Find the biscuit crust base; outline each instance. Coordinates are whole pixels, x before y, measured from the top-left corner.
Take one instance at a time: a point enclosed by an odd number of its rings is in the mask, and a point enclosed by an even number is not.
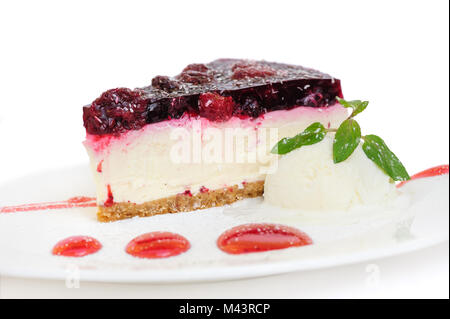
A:
[[[211,190],[207,192],[200,192],[196,194],[180,194],[139,204],[129,203],[125,202],[115,203],[111,206],[107,207],[103,206],[98,207],[97,217],[100,222],[109,222],[138,216],[142,217],[151,216],[159,214],[163,214],[185,212],[221,206],[232,203],[245,198],[250,198],[262,196],[264,188],[264,181],[256,181],[258,182],[245,183],[242,189],[236,185],[221,189],[215,190]]]

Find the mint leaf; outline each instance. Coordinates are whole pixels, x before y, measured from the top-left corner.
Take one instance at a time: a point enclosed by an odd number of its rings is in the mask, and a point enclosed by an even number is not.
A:
[[[388,175],[395,181],[402,181],[409,180],[410,177],[405,168],[398,158],[392,153],[383,140],[379,137],[375,135],[368,135],[364,138],[365,141],[362,147],[365,153],[368,157],[370,159]]]
[[[361,134],[361,129],[358,123],[353,119],[347,119],[341,124],[336,133],[334,138],[333,149],[333,157],[334,163],[339,163],[347,159],[354,151],[360,142]]]
[[[286,154],[290,152],[295,149],[299,148],[303,146],[310,145],[317,143],[323,140],[327,133],[325,128],[320,122],[315,122],[309,126],[301,133],[291,138],[283,138],[275,145],[271,151],[271,153],[278,154]]]
[[[369,103],[368,101],[363,101],[358,105],[355,107],[351,115],[351,117],[353,117],[360,113],[366,109]]]
[[[360,113],[366,109],[369,103],[368,101],[364,101],[358,100],[347,101],[341,98],[337,97],[336,98],[340,104],[347,108],[351,108],[353,109],[352,113],[350,117],[353,117]]]

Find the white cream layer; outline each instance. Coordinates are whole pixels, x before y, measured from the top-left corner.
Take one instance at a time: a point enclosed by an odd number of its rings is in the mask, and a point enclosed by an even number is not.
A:
[[[296,135],[313,122],[320,122],[326,126],[337,127],[348,115],[347,110],[339,105],[330,107],[323,108],[299,107],[289,110],[274,111],[256,119],[242,119],[235,117],[226,122],[211,122],[205,119],[193,119],[189,117],[147,125],[139,130],[126,132],[118,137],[88,135],[84,144],[89,154],[91,167],[96,183],[98,204],[102,206],[108,197],[108,185],[110,186],[115,202],[130,202],[138,204],[182,193],[188,190],[194,195],[203,187],[212,190],[240,184],[244,182],[264,181],[265,175],[276,169],[276,155],[269,154],[271,148],[279,139]],[[236,137],[231,149],[227,148],[226,134],[230,133],[230,129],[242,129],[250,134],[250,138],[245,139],[243,148],[236,144]],[[187,142],[190,146],[190,157],[180,157],[176,155],[185,154]],[[222,135],[221,139],[216,137]]]

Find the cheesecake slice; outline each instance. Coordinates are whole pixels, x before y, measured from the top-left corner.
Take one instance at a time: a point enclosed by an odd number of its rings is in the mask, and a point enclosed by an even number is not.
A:
[[[336,97],[342,97],[340,81],[326,74],[304,67],[270,62],[229,59],[220,59],[207,64],[190,64],[176,77],[156,76],[150,86],[136,89],[118,88],[107,91],[89,105],[83,108],[83,119],[87,134],[84,144],[88,152],[97,190],[98,220],[103,221],[112,221],[131,217],[188,211],[226,205],[245,198],[262,196],[265,176],[276,170],[277,155],[270,154],[271,147],[281,138],[295,135],[314,122],[320,122],[326,126],[336,127],[348,116],[347,111],[336,102]]]

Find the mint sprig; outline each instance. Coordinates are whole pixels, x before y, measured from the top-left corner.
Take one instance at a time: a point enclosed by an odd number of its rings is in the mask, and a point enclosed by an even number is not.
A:
[[[326,136],[327,132],[324,126],[320,122],[315,122],[309,126],[301,133],[291,138],[283,138],[275,145],[271,151],[271,153],[283,155],[303,146],[310,145],[320,142]]]
[[[358,100],[347,101],[341,98],[337,97],[336,98],[341,105],[347,108],[352,108],[353,110],[351,116],[350,114],[350,118],[352,118],[366,109],[369,103],[368,101],[364,101]]]
[[[358,100],[347,101],[341,98],[337,97],[338,102],[343,106],[353,110],[350,116],[336,129],[331,128],[327,130],[321,123],[316,122],[307,127],[303,132],[291,138],[283,138],[271,149],[271,153],[283,155],[303,146],[315,144],[323,140],[328,132],[335,132],[333,144],[333,160],[335,164],[345,161],[354,151],[360,143],[361,139],[365,140],[362,147],[368,158],[374,162],[378,167],[395,181],[403,181],[411,179],[403,165],[393,152],[389,149],[384,141],[379,137],[375,135],[362,136],[360,127],[354,117],[366,109],[369,102]]]

